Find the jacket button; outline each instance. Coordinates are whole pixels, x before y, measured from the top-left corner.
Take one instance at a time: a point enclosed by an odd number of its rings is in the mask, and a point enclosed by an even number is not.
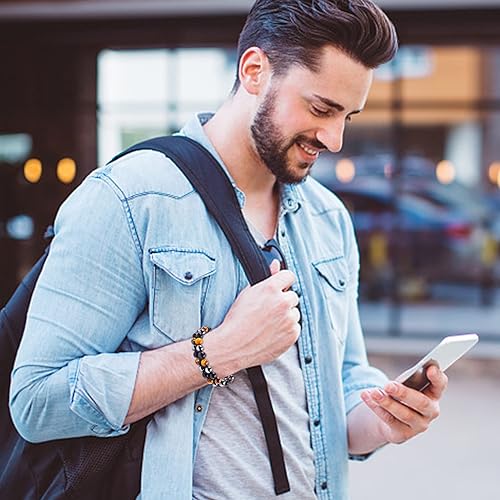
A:
[[[320,425],[320,421],[321,420],[317,419],[315,421],[314,419],[314,423],[313,421],[315,427],[318,427]]]
[[[310,364],[312,361],[312,357],[308,355],[308,356],[305,357],[305,362],[306,364]]]
[[[328,487],[328,485],[326,481],[324,481],[321,485],[321,489],[324,490],[326,490]]]
[[[346,286],[345,285],[345,281],[341,279],[340,281],[339,279],[339,285],[342,287]]]
[[[188,271],[188,272],[185,273],[184,278],[189,281],[193,279],[193,277],[192,273]]]
[[[203,406],[199,404],[197,405],[196,406],[196,411],[198,412],[202,412],[203,410]]]

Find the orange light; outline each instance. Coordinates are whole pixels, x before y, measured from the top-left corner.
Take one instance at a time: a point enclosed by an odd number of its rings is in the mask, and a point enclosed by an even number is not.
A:
[[[69,184],[75,180],[77,168],[74,160],[70,158],[63,158],[58,162],[56,171],[58,180],[65,184]]]
[[[335,168],[336,175],[338,180],[343,183],[349,183],[354,179],[356,171],[355,164],[351,159],[347,158],[343,158],[338,161]]]
[[[500,162],[493,162],[489,167],[488,172],[488,176],[492,184],[498,184],[498,180],[500,173]]]
[[[436,168],[436,176],[438,180],[441,184],[450,184],[454,181],[456,177],[456,173],[454,165],[450,161],[444,160],[439,162]]]
[[[35,158],[31,158],[26,161],[24,165],[23,172],[26,180],[31,183],[38,183],[42,175],[43,169],[42,164],[40,160]]]

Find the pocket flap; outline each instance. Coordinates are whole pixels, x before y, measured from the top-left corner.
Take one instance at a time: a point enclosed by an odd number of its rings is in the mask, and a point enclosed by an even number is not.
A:
[[[150,257],[153,263],[178,281],[186,285],[192,285],[201,279],[214,273],[215,271],[215,260],[207,254],[200,250],[186,249],[154,249],[150,250]]]
[[[317,271],[328,283],[331,287],[338,291],[344,291],[347,286],[349,274],[347,264],[344,257],[328,259],[312,263]]]

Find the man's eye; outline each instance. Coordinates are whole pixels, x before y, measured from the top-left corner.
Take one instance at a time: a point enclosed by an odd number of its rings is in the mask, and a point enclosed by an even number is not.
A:
[[[320,109],[314,106],[312,106],[311,109],[314,115],[315,114],[317,116],[327,116],[331,113],[329,112],[331,111],[327,110]]]

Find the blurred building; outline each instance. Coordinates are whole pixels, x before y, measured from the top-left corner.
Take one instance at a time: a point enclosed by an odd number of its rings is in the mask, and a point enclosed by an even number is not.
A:
[[[251,2],[247,0],[56,0],[0,1],[0,306],[11,295],[13,288],[42,251],[44,228],[52,222],[58,206],[90,171],[109,160],[118,150],[144,137],[167,133],[179,128],[192,112],[217,108],[229,90],[234,80],[236,40]],[[471,202],[465,214],[453,214],[454,206],[427,196],[426,203],[440,204],[461,222],[444,232],[458,238],[474,236],[476,244],[451,243],[447,259],[456,259],[460,269],[474,269],[467,282],[480,284],[495,273],[500,226],[498,219],[500,171],[500,0],[379,0],[398,28],[402,48],[396,61],[379,69],[367,109],[349,125],[342,155],[323,157],[317,174],[335,189],[364,178],[391,181],[393,199],[399,197],[409,176],[434,184],[453,187],[461,198],[481,199],[478,203]],[[366,277],[381,282],[388,277],[371,271],[393,257],[388,250],[391,237],[374,234],[370,225],[364,250]],[[416,256],[396,267],[396,271],[414,270],[408,280],[400,280],[397,290],[410,290],[420,276],[428,277],[425,260]],[[457,272],[441,278],[446,282],[457,281]],[[467,252],[474,253],[468,266]],[[420,203],[417,213],[427,210]]]

